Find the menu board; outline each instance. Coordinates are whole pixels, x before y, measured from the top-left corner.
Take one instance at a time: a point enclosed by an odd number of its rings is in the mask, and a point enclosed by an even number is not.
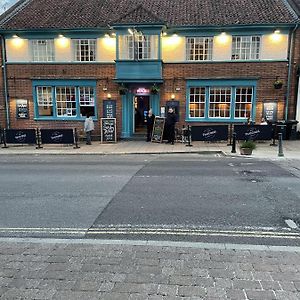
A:
[[[17,99],[16,102],[16,118],[19,119],[28,119],[29,117],[29,113],[28,100],[24,99]]]
[[[115,143],[116,141],[116,118],[101,118],[101,142],[106,143]]]
[[[103,100],[103,118],[116,118],[116,100]]]
[[[152,142],[161,143],[163,139],[164,128],[165,124],[165,118],[161,117],[155,117],[154,126],[153,124],[152,138],[151,140]]]
[[[272,123],[277,121],[277,107],[278,103],[276,102],[264,102],[263,105],[263,117],[264,117],[266,121],[271,122],[273,122]]]

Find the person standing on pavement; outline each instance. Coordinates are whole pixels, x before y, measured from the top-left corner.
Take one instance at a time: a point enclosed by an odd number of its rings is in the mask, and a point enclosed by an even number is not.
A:
[[[170,144],[174,145],[175,135],[175,125],[177,121],[176,115],[175,114],[173,108],[169,108],[166,119],[165,124],[167,140],[168,140],[167,143],[172,143]]]
[[[94,125],[92,117],[93,116],[87,115],[85,120],[84,127],[84,131],[86,135],[86,143],[87,145],[91,145],[91,135],[94,129]]]
[[[155,116],[152,111],[152,109],[150,109],[147,114],[146,118],[147,124],[147,140],[145,141],[150,142],[151,140],[152,134],[154,122],[155,120]]]

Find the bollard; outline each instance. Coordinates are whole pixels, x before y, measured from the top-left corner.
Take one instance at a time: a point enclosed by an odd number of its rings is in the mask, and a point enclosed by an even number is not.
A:
[[[277,146],[276,141],[275,142],[276,138],[276,127],[277,129],[276,124],[272,124],[272,136],[273,140],[271,144],[269,145],[272,146]]]
[[[232,146],[232,136],[233,132],[234,128],[233,130],[233,126],[231,123],[229,126],[229,144],[228,142],[227,146]]]
[[[234,131],[233,133],[232,137],[233,135],[232,142],[232,148],[231,153],[236,153],[236,134]]]
[[[283,157],[284,156],[283,149],[282,133],[279,133],[278,136],[278,155],[279,157]]]
[[[78,137],[77,128],[74,128],[73,130],[74,144],[73,148],[75,149],[79,149],[80,147],[78,145]]]
[[[6,138],[6,129],[3,129],[3,147],[1,148],[8,148]]]
[[[41,145],[41,135],[40,130],[38,127],[36,130],[36,138],[37,144],[36,149],[42,149],[43,147]]]
[[[188,147],[192,147],[194,145],[191,145],[191,129],[189,124],[187,128],[188,132],[188,144],[186,146]]]

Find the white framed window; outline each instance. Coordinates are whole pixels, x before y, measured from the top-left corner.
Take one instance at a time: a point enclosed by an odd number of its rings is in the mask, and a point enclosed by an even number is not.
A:
[[[36,88],[37,98],[38,112],[40,116],[53,116],[53,93],[52,87],[46,86],[40,86]]]
[[[194,117],[203,118],[205,115],[205,102],[206,96],[205,87],[191,87],[190,90],[189,113],[189,117]]]
[[[253,99],[253,87],[236,87],[235,100],[235,118],[247,118],[251,116],[252,107]]]
[[[55,60],[54,49],[54,40],[47,39],[41,39],[39,40],[31,40],[32,58],[33,62],[51,62]]]
[[[76,108],[76,100],[75,87],[56,87],[56,93],[55,91],[56,99],[56,112],[58,117],[73,117],[77,115]]]
[[[94,88],[92,87],[79,87],[79,95],[80,115],[83,116],[87,116],[87,115],[91,116],[95,116],[95,101]]]
[[[191,61],[201,61],[212,60],[213,41],[213,37],[190,37],[186,38],[186,60]]]
[[[210,87],[209,90],[209,117],[212,118],[230,118],[231,98],[231,87]]]
[[[75,57],[75,61],[95,61],[96,59],[96,39],[75,39],[74,41],[73,39],[74,45]]]
[[[135,35],[124,35],[119,37],[119,53],[120,59],[137,60],[158,59],[158,36],[154,35],[133,34]]]
[[[233,36],[232,41],[232,60],[258,60],[260,57],[260,53],[261,37],[259,36]]]

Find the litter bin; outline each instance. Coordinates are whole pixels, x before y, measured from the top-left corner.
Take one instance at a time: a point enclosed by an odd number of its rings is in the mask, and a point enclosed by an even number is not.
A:
[[[297,127],[298,121],[296,120],[283,120],[276,122],[277,132],[277,133],[281,132],[283,135],[283,139],[285,140],[296,139],[297,137]]]

